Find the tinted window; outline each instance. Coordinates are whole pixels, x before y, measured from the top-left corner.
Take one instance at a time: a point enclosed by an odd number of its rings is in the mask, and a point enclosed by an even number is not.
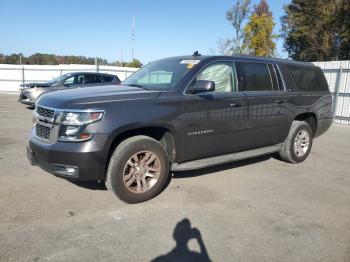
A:
[[[294,81],[295,86],[297,90],[302,91],[326,91],[328,90],[328,86],[324,76],[320,69],[316,67],[304,67],[289,65],[285,66],[287,67]]]
[[[272,82],[267,64],[259,63],[243,62],[236,63],[237,68],[237,72],[240,85],[240,90],[253,91],[263,91],[272,90]]]
[[[268,64],[268,66],[269,70],[273,85],[272,84],[273,90],[280,90],[279,83],[278,85],[278,80],[276,74],[277,74],[273,65],[272,64]]]
[[[282,75],[284,82],[288,91],[293,91],[297,90],[297,88],[295,84],[294,80],[291,75],[288,69],[285,65],[281,64],[278,65],[278,66]]]
[[[202,72],[197,75],[196,80],[201,80],[214,81],[215,83],[215,92],[231,92],[234,90],[233,85],[233,73],[231,63],[227,64],[228,63],[217,63],[207,66]]]
[[[89,74],[85,75],[85,84],[97,83],[101,83],[102,82],[102,78],[101,75],[100,75]]]
[[[113,81],[114,77],[112,76],[103,75],[103,82],[109,82]]]

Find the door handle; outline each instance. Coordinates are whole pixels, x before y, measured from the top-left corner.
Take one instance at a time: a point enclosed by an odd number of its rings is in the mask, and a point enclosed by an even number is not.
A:
[[[278,104],[282,104],[286,102],[286,100],[282,99],[284,100],[276,100],[275,103]]]
[[[232,103],[231,102],[230,107],[240,107],[244,105],[244,103],[240,102],[236,102],[238,103]]]

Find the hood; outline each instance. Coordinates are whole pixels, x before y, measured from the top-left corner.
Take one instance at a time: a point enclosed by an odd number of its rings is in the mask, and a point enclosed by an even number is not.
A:
[[[113,102],[126,100],[154,98],[159,96],[160,92],[156,91],[150,91],[135,87],[130,86],[114,85],[109,85],[107,86],[98,86],[79,88],[65,90],[53,92],[50,92],[41,96],[37,103],[37,104],[45,106],[50,107],[65,109],[83,109],[97,107],[101,104]]]
[[[46,83],[41,83],[33,82],[31,83],[22,84],[20,85],[22,88],[23,89],[38,87],[49,87],[50,85]]]

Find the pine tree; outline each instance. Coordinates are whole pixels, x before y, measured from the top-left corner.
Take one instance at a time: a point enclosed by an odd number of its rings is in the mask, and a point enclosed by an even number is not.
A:
[[[285,7],[286,14],[281,18],[282,24],[282,35],[284,38],[284,47],[291,58],[304,61],[319,61],[341,59],[349,59],[349,51],[350,19],[350,0],[331,0],[327,1],[321,0],[293,0],[290,4]]]
[[[262,0],[258,5],[254,7],[254,11],[250,17],[248,22],[244,28],[244,48],[248,50],[249,53],[258,56],[273,56],[276,46],[273,40],[277,37],[273,33],[273,29],[275,25],[273,19],[272,14],[266,1]]]
[[[343,0],[341,1],[340,1],[338,10],[336,18],[336,28],[338,28],[339,35],[338,36],[337,42],[339,43],[339,47],[337,51],[337,58],[340,60],[350,60],[350,1],[348,0]]]

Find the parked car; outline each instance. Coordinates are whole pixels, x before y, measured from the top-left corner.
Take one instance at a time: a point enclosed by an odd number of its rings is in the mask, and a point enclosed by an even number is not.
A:
[[[202,56],[196,55],[163,59],[147,65],[122,82],[120,88],[110,86],[61,91],[43,96],[37,103],[34,115],[35,123],[31,134],[27,151],[30,161],[57,176],[73,180],[100,180],[123,201],[134,203],[149,200],[158,194],[165,185],[171,171],[177,171],[197,169],[266,154],[278,153],[283,160],[292,163],[304,162],[310,152],[314,138],[320,136],[330,127],[333,120],[332,99],[326,80],[320,68],[312,64],[285,60],[244,56]]]
[[[34,106],[36,101],[42,94],[54,91],[76,88],[81,87],[108,85],[112,85],[121,83],[118,77],[114,75],[101,73],[81,72],[74,72],[65,74],[47,82],[43,83],[28,83],[23,85],[20,93],[18,101],[22,103],[27,105]]]

